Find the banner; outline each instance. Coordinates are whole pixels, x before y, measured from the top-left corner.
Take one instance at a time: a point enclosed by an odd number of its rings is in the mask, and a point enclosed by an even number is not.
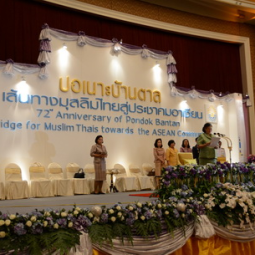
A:
[[[90,156],[90,148],[94,143],[96,135],[103,135],[105,145],[108,151],[107,168],[112,168],[115,163],[123,164],[127,168],[132,163],[140,166],[144,163],[153,163],[153,146],[156,138],[162,138],[165,150],[170,139],[174,140],[179,151],[183,138],[189,139],[191,146],[195,146],[195,138],[201,133],[204,123],[208,121],[208,106],[214,110],[215,121],[209,119],[213,124],[213,132],[218,132],[234,138],[232,157],[234,162],[239,161],[238,139],[244,139],[242,135],[238,138],[240,133],[245,134],[244,126],[236,125],[244,120],[236,100],[242,100],[242,96],[234,93],[232,101],[218,100],[209,103],[207,99],[193,98],[187,95],[183,97],[171,95],[171,87],[168,83],[166,59],[156,60],[152,58],[143,58],[139,55],[129,55],[124,53],[114,54],[110,48],[103,48],[86,45],[80,48],[75,41],[65,42],[53,37],[51,43],[51,61],[48,67],[48,78],[43,80],[38,78],[38,74],[34,73],[24,75],[18,72],[13,76],[6,75],[2,72],[0,76],[1,91],[0,100],[0,128],[2,140],[0,168],[2,169],[0,178],[4,178],[4,167],[11,162],[19,164],[22,168],[25,179],[29,179],[28,168],[33,162],[38,161],[46,166],[52,162],[60,163],[64,169],[68,162],[77,162],[81,167],[94,161]],[[227,150],[224,139],[221,146]]]

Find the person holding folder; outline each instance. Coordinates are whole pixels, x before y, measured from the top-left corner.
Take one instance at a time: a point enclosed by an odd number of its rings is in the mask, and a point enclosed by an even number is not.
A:
[[[197,142],[200,153],[199,154],[199,164],[201,165],[205,165],[209,163],[215,164],[216,163],[216,159],[215,148],[217,148],[218,147],[214,144],[218,143],[218,138],[214,137],[212,133],[212,127],[211,123],[204,124],[202,131],[204,132],[198,138]]]

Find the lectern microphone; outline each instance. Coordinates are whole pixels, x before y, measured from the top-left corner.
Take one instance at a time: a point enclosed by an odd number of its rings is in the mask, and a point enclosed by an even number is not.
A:
[[[217,135],[219,137],[225,137],[225,135],[223,134],[218,133],[214,133],[214,135]]]

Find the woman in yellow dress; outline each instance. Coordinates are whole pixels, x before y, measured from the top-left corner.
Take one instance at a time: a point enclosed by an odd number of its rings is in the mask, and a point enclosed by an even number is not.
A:
[[[180,164],[178,155],[178,151],[175,147],[175,142],[174,140],[170,140],[168,143],[169,148],[166,151],[166,158],[168,165],[173,166],[181,165]]]

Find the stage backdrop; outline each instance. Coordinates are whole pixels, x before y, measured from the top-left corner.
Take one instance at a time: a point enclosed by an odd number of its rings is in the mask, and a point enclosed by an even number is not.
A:
[[[188,138],[192,147],[195,143],[195,139],[201,132],[203,124],[208,121],[212,122],[214,131],[225,134],[233,139],[233,162],[244,160],[245,153],[245,132],[242,105],[242,96],[237,94],[231,94],[232,101],[228,102],[224,99],[211,102],[207,99],[193,98],[189,96],[183,97],[170,95],[171,90],[167,80],[166,60],[145,59],[138,55],[128,55],[122,52],[114,55],[111,47],[103,48],[86,45],[80,48],[75,41],[66,43],[67,49],[63,47],[63,41],[53,37],[51,43],[52,50],[51,57],[51,62],[48,66],[49,77],[43,80],[38,77],[38,73],[24,75],[18,72],[13,76],[9,76],[1,72],[0,77],[1,90],[0,101],[0,117],[1,145],[0,154],[1,180],[4,180],[4,167],[9,163],[13,162],[19,164],[22,168],[24,178],[29,180],[28,168],[32,162],[39,161],[46,166],[52,162],[59,162],[64,169],[68,162],[76,162],[82,167],[94,161],[90,156],[90,149],[97,135],[103,135],[105,144],[108,151],[107,167],[112,168],[114,164],[119,163],[127,167],[132,163],[140,166],[144,163],[153,163],[153,145],[156,138],[162,138],[165,149],[170,139],[174,139],[178,151],[184,138]],[[227,150],[226,142],[222,140],[223,146]]]

